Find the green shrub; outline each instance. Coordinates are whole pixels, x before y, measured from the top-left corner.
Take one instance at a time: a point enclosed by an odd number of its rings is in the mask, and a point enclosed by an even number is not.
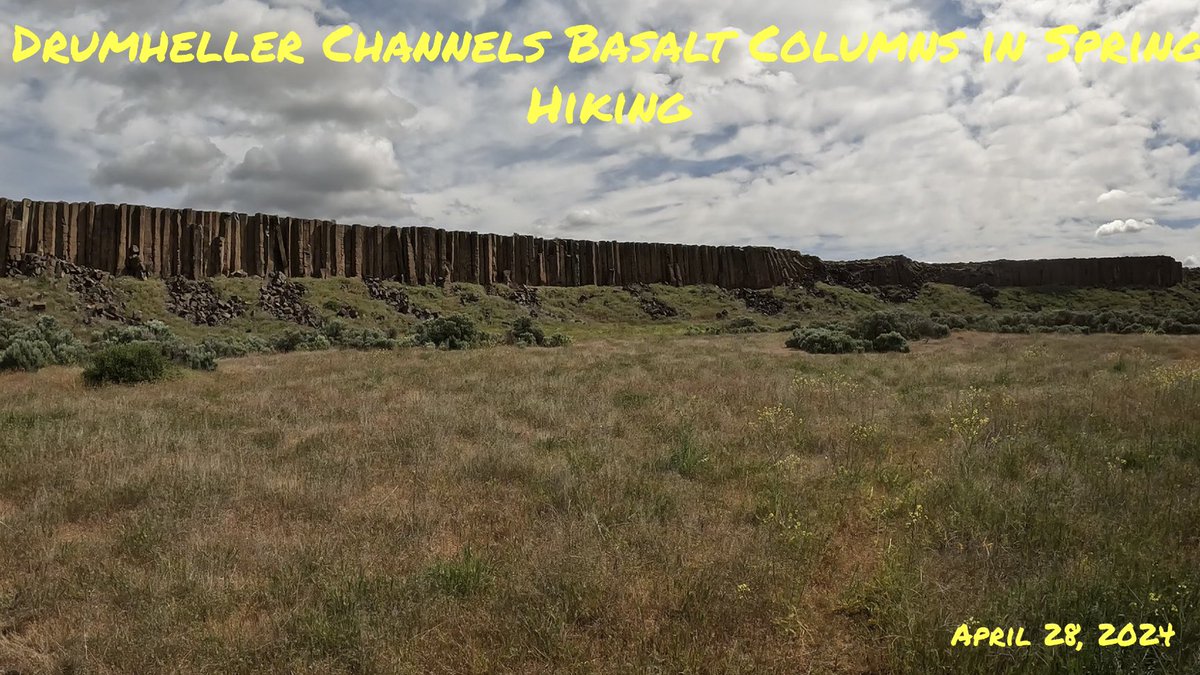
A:
[[[134,342],[104,347],[93,355],[90,363],[83,372],[83,380],[90,386],[97,386],[105,384],[131,384],[158,381],[167,377],[170,371],[170,363],[159,344],[148,342]]]
[[[729,334],[753,334],[771,332],[769,328],[759,325],[753,318],[747,317],[742,317],[731,320],[722,326],[722,332]]]
[[[899,333],[909,340],[924,339],[940,339],[950,336],[950,326],[929,317],[909,312],[883,311],[868,313],[860,316],[851,332],[860,339],[870,341],[886,333]]]
[[[795,331],[785,344],[789,348],[796,349],[815,354],[832,354],[857,353],[865,351],[864,343],[845,332],[821,328],[808,328]]]
[[[910,349],[908,341],[903,335],[897,332],[889,332],[877,336],[873,341],[873,348],[875,352],[884,353],[895,352],[904,353],[908,353]]]
[[[165,323],[153,319],[144,324],[108,327],[96,337],[96,343],[102,347],[135,344],[150,344],[157,345],[161,353],[171,362],[194,370],[209,371],[216,370],[219,351],[204,343],[198,345],[185,342],[175,335]]]
[[[506,341],[508,344],[521,346],[542,346],[545,342],[545,335],[541,328],[535,325],[530,317],[520,317],[514,321],[513,325],[506,335]]]
[[[217,370],[217,354],[203,345],[184,345],[181,351],[169,355],[172,361],[185,366],[190,369],[209,372]]]
[[[166,324],[157,320],[151,320],[144,324],[136,325],[110,326],[100,333],[96,341],[106,345],[127,344],[138,342],[150,342],[163,343],[177,341],[178,339]]]
[[[572,342],[568,336],[561,334],[548,335],[528,317],[520,317],[514,321],[513,325],[503,338],[503,344],[522,346],[535,346],[551,348],[567,346]],[[491,340],[489,336],[481,334],[476,338],[475,343],[485,343]]]
[[[322,329],[322,334],[334,345],[341,347],[360,350],[388,350],[393,349],[398,345],[397,341],[379,330],[371,329],[355,328],[337,320],[331,320]]]
[[[272,347],[276,352],[287,353],[299,351],[311,352],[316,351],[324,351],[330,349],[332,345],[329,339],[321,333],[313,331],[295,330],[290,330],[272,340]]]
[[[8,320],[0,320],[0,370],[11,370],[16,369],[33,371],[49,365],[67,365],[81,361],[87,352],[70,331],[60,328],[53,317],[43,315],[31,326]]]
[[[989,305],[995,306],[1000,295],[1000,291],[986,283],[982,283],[973,288],[971,293],[977,296]]]
[[[859,315],[852,332],[861,339],[868,340],[873,340],[880,335],[892,332],[899,332],[900,326],[899,314],[892,312],[877,311]]]
[[[21,370],[33,372],[53,363],[53,355],[48,345],[44,341],[19,338],[10,343],[6,349],[0,354],[0,370]]]
[[[452,350],[465,349],[475,344],[482,338],[480,333],[473,322],[468,317],[461,315],[435,318],[424,322],[418,326],[414,339],[415,344],[430,345]]]
[[[247,336],[243,338],[207,338],[200,345],[214,354],[216,358],[225,358],[242,357],[255,353],[265,353],[273,351],[270,343],[256,336]]]

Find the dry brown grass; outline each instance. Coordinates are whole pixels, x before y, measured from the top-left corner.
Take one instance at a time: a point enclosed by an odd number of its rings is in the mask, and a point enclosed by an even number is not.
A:
[[[1,376],[0,427],[0,667],[24,672],[901,672],[1124,668],[1186,672],[1196,665],[1200,508],[1200,341],[1165,337],[1000,337],[969,334],[915,347],[911,355],[816,357],[786,351],[779,335],[591,341],[563,350],[486,349],[465,352],[321,353],[225,360],[218,372],[132,388],[86,389],[75,368]],[[1022,652],[959,653],[948,648],[953,627],[969,618],[991,623],[1118,620],[1175,621],[1178,648],[1064,655],[1039,646]]]

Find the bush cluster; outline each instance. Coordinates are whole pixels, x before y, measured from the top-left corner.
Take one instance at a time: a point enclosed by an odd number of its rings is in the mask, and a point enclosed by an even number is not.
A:
[[[951,329],[947,323],[928,316],[902,311],[876,311],[859,315],[848,324],[829,322],[815,324],[805,328],[796,329],[786,344],[790,348],[821,354],[859,353],[871,351],[881,353],[906,353],[910,351],[909,341],[919,339],[941,339],[949,336]]]
[[[419,345],[430,345],[451,350],[465,349],[475,345],[482,341],[484,337],[470,318],[462,315],[434,318],[420,324],[413,338],[414,342]]]
[[[1000,296],[1000,291],[987,283],[982,283],[972,288],[971,293],[981,299],[986,303],[994,307],[998,307],[998,300]]]
[[[505,344],[521,346],[556,347],[568,346],[571,342],[569,336],[558,334],[546,335],[542,329],[533,323],[532,319],[528,317],[521,317],[516,319],[505,337]]]
[[[165,323],[157,320],[152,320],[141,325],[110,326],[96,336],[95,343],[100,350],[115,346],[139,344],[152,344],[160,354],[172,362],[194,370],[211,371],[217,369],[217,354],[208,346],[201,344],[188,344],[173,333]]]
[[[132,384],[157,381],[167,378],[171,369],[171,362],[164,352],[162,343],[140,341],[121,344],[111,344],[103,347],[94,353],[83,373],[84,382],[90,386],[98,386],[106,384]]]
[[[858,353],[866,351],[866,343],[843,331],[829,328],[805,328],[796,330],[786,342],[787,348],[796,349],[815,354],[831,354]]]
[[[270,344],[273,351],[281,353],[323,351],[332,348],[332,343],[324,334],[318,331],[291,329],[273,338]]]
[[[393,350],[399,345],[395,337],[375,329],[351,327],[340,321],[334,320],[326,323],[322,330],[322,334],[334,345],[340,347],[359,350]]]
[[[880,336],[889,333],[898,333],[908,340],[931,339],[941,339],[949,336],[951,331],[950,326],[929,316],[904,311],[878,311],[862,314],[852,326],[851,333],[859,339],[873,341]]]
[[[985,332],[1012,333],[1122,334],[1153,333],[1183,335],[1200,335],[1200,311],[1176,310],[1153,314],[1135,310],[1078,311],[1063,309],[1032,312],[1009,312],[997,314],[968,316],[961,319],[965,328]]]
[[[884,353],[894,352],[903,353],[908,353],[910,350],[908,341],[905,336],[897,332],[888,332],[876,336],[872,342],[872,347],[875,352]]]
[[[17,370],[34,371],[50,365],[69,365],[81,361],[87,352],[70,332],[60,327],[52,316],[42,316],[30,327],[11,320],[0,319],[0,370]]]
[[[240,338],[207,338],[201,342],[202,346],[213,353],[218,358],[236,358],[259,353],[268,353],[272,351],[272,346],[270,342],[254,335],[248,335]]]
[[[739,317],[718,325],[708,326],[690,326],[685,332],[690,335],[752,334],[775,332],[772,328],[758,324],[752,317]],[[801,327],[797,325],[786,328],[785,332]]]

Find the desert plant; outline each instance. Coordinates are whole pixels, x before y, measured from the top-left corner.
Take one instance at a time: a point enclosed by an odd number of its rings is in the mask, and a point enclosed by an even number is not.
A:
[[[910,351],[908,340],[901,334],[897,332],[889,332],[877,336],[873,341],[872,345],[875,352],[886,353],[892,352],[907,353]]]
[[[53,363],[53,355],[48,345],[44,341],[19,338],[12,341],[4,351],[0,353],[0,370],[21,370],[33,372]]]
[[[66,365],[78,362],[83,358],[85,351],[83,347],[70,332],[59,327],[55,319],[49,316],[42,316],[31,326],[7,320],[0,321],[0,370],[24,370],[33,371],[49,365]]]
[[[731,320],[722,326],[721,331],[728,334],[749,334],[770,332],[770,329],[756,323],[754,319],[749,317],[742,317]]]
[[[182,345],[182,343],[176,343],[179,349],[167,355],[174,362],[183,365],[192,370],[207,371],[215,371],[217,367],[217,354],[210,349],[202,345]]]
[[[246,336],[242,338],[207,338],[200,345],[210,351],[218,358],[243,357],[253,353],[264,353],[272,351],[271,344],[256,336]]]
[[[534,324],[530,317],[519,317],[514,322],[511,328],[506,335],[506,340],[508,344],[523,346],[542,346],[545,342],[545,335],[541,328]]]
[[[950,327],[929,317],[909,312],[895,312],[877,311],[860,315],[851,332],[860,339],[870,341],[886,333],[898,332],[909,340],[924,339],[941,339],[950,335]]]
[[[815,354],[829,354],[858,353],[866,350],[863,342],[844,332],[821,328],[809,328],[795,331],[786,343],[787,348],[796,349]]]
[[[464,349],[476,344],[480,338],[480,333],[472,320],[464,315],[455,315],[447,317],[440,317],[428,320],[419,325],[413,341],[418,344],[431,345],[451,350]]]
[[[274,339],[271,346],[276,352],[287,353],[299,351],[322,351],[330,349],[332,345],[329,339],[321,333],[315,331],[289,330]]]
[[[325,324],[321,333],[334,345],[346,348],[362,350],[373,350],[377,349],[386,350],[394,349],[397,345],[397,341],[379,330],[363,328],[356,328],[348,325],[341,321],[334,320]]]
[[[997,301],[1000,295],[999,290],[986,283],[981,283],[973,288],[971,293],[977,296],[986,303],[993,306],[997,306]]]
[[[156,320],[152,320],[143,324],[133,325],[111,326],[105,329],[97,336],[95,341],[106,345],[127,344],[137,342],[155,342],[162,343],[174,341],[178,339],[164,322]]]
[[[170,362],[159,345],[151,342],[134,342],[104,347],[92,355],[91,361],[83,373],[83,380],[90,386],[97,386],[107,384],[132,384],[162,380],[168,376],[170,369]]]

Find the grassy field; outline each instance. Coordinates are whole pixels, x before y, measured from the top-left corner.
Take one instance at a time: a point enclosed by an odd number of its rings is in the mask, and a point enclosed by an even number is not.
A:
[[[586,339],[569,348],[295,354],[222,361],[219,371],[129,388],[86,389],[76,368],[0,375],[0,673],[750,672],[877,673],[966,672],[1195,673],[1200,660],[1200,338],[1158,336],[997,336],[962,333],[902,355],[809,356],[784,350],[780,335]],[[1099,648],[1099,622],[1174,625],[1171,647]],[[950,647],[961,624],[1025,627],[1029,648]],[[1082,624],[1081,651],[1042,644],[1048,622]]]

